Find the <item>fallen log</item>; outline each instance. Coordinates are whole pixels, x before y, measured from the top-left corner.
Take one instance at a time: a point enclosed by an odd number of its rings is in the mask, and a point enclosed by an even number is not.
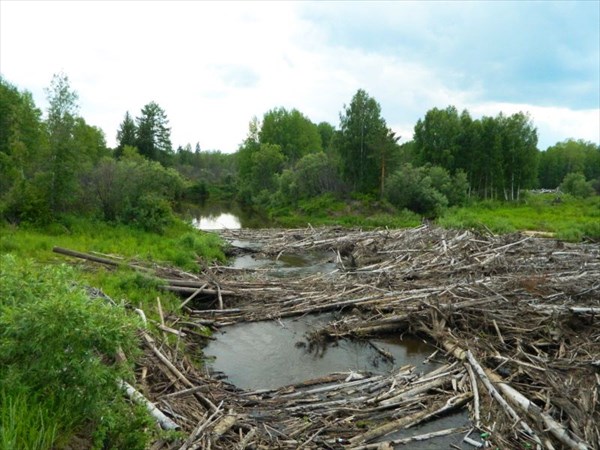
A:
[[[468,402],[473,396],[469,393],[464,393],[453,397],[445,401],[438,402],[427,408],[417,412],[397,419],[371,429],[365,433],[357,435],[349,440],[352,445],[368,442],[395,431],[420,422],[424,418],[444,413],[457,408]]]
[[[436,438],[464,432],[466,428],[451,428],[423,434],[405,438],[381,442],[350,447],[349,450],[376,450],[380,449],[382,445],[386,444],[391,447],[408,444],[412,442],[418,442]]]
[[[120,266],[124,264],[122,261],[116,261],[105,258],[68,249],[57,246],[53,247],[53,252],[64,255],[86,260],[114,267]]]
[[[165,286],[161,286],[161,289],[182,294],[206,294],[213,295],[217,296],[219,291],[215,289],[211,289],[207,288],[201,289],[190,287],[172,286],[169,285]],[[231,296],[236,294],[235,292],[227,290],[221,290],[221,295],[229,295]]]
[[[128,383],[122,380],[119,380],[119,385],[126,393],[128,397],[136,403],[144,405],[148,411],[164,430],[176,430],[180,428],[179,425],[170,419],[151,402],[132,386]]]

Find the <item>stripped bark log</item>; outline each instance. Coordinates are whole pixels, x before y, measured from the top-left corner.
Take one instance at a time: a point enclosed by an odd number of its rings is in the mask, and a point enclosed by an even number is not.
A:
[[[175,430],[180,428],[179,425],[169,418],[152,403],[131,385],[123,380],[119,380],[118,384],[126,393],[128,397],[136,403],[144,405],[148,411],[164,430]]]
[[[432,415],[442,414],[446,412],[457,408],[463,405],[472,398],[471,393],[463,393],[449,399],[449,400],[436,403],[425,409],[417,412],[397,419],[372,429],[362,434],[355,436],[350,439],[350,443],[354,445],[365,442],[368,442],[395,431],[409,426],[413,424],[418,423],[423,419]]]

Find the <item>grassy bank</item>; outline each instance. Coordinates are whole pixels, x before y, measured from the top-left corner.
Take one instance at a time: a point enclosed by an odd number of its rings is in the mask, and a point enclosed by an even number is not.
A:
[[[71,217],[44,227],[0,225],[0,253],[10,253],[20,258],[30,258],[41,264],[57,264],[76,261],[51,252],[54,245],[82,252],[115,255],[130,260],[152,261],[160,264],[173,265],[188,271],[197,272],[203,266],[215,260],[225,261],[220,239],[216,235],[200,232],[184,222],[175,222],[161,234],[154,233],[122,225],[115,225],[84,219]],[[156,283],[128,268],[110,269],[100,266],[94,266],[92,270],[77,270],[75,274],[81,282],[91,286],[102,288],[108,295],[117,299],[126,299],[134,304],[144,306],[154,304],[159,294],[168,310],[171,303],[179,301],[176,297],[157,290]],[[76,267],[82,267],[83,263],[79,260]]]
[[[435,222],[439,225],[449,228],[488,230],[499,234],[520,231],[534,231],[550,233],[560,239],[576,242],[583,240],[600,240],[600,196],[595,196],[585,199],[580,199],[567,195],[561,195],[558,200],[556,194],[534,194],[526,193],[520,202],[483,201],[474,201],[467,206],[447,209]],[[355,198],[348,201],[337,200],[328,194],[300,202],[294,207],[272,208],[269,212],[272,221],[280,227],[297,227],[326,225],[371,228],[379,227],[400,228],[418,226],[423,220],[418,214],[405,210],[397,210],[388,204],[368,197]]]
[[[156,281],[125,266],[114,270],[73,260],[51,252],[54,245],[84,252],[121,256],[125,261],[140,260],[176,266],[195,273],[214,260],[224,260],[220,239],[214,235],[200,232],[182,222],[175,222],[160,235],[121,225],[114,225],[72,217],[44,227],[0,225],[0,448],[49,449],[74,445],[78,448],[120,448],[143,449],[156,433],[156,428],[143,409],[128,402],[116,386],[116,378],[133,381],[133,367],[138,347],[136,332],[141,326],[137,317],[123,308],[123,302],[143,308],[150,321],[150,331],[158,320],[156,297],[160,296],[163,310],[175,310],[182,299],[159,289]],[[100,288],[118,303],[114,306],[100,299],[89,300],[85,286]],[[123,364],[117,355],[122,352],[129,359]]]
[[[396,228],[401,228],[417,226],[422,222],[419,215],[407,210],[398,211],[390,205],[365,196],[358,196],[346,201],[335,199],[331,194],[326,194],[307,200],[299,201],[295,207],[289,207],[273,208],[269,210],[270,220],[278,226],[290,228],[307,226],[310,222],[311,226],[337,226],[371,228],[383,227]]]
[[[578,199],[564,195],[557,202],[555,194],[540,194],[538,195],[529,195],[519,203],[493,202],[488,201],[475,203],[467,207],[450,209],[436,221],[443,227],[464,229],[462,228],[488,229],[495,233],[508,233],[518,231],[537,231],[553,233],[559,239],[577,242],[585,239],[600,241],[600,197],[596,196],[585,199]]]

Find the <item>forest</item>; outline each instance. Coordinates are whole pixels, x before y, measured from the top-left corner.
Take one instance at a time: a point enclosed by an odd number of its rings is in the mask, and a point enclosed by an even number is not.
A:
[[[209,199],[233,199],[248,207],[264,209],[274,216],[298,209],[302,202],[317,198],[369,201],[388,211],[408,210],[426,218],[439,217],[447,208],[481,200],[520,202],[522,192],[533,189],[558,189],[580,199],[600,193],[600,146],[571,138],[540,151],[536,127],[527,113],[473,118],[467,110],[460,111],[454,106],[430,109],[414,126],[414,139],[403,143],[386,122],[378,102],[361,88],[341,109],[339,124],[314,123],[299,110],[276,107],[250,121],[247,136],[234,154],[202,150],[199,144],[172,145],[167,112],[152,100],[135,117],[127,110],[118,130],[106,130],[117,134],[117,148],[108,148],[104,131],[88,123],[79,113],[78,96],[65,74],[56,74],[46,91],[49,107],[44,113],[36,106],[29,91],[21,91],[4,78],[0,79],[0,217],[9,222],[49,223],[65,215],[73,214],[160,231],[172,219],[173,211],[181,202],[198,203]]]

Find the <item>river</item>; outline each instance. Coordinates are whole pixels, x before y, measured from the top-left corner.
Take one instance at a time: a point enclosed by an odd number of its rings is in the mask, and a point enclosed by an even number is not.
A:
[[[202,205],[188,206],[183,213],[184,217],[191,222],[193,226],[199,229],[208,231],[213,230],[229,229],[252,228],[262,228],[267,227],[271,224],[268,219],[252,209],[243,208],[234,202],[226,203],[210,203],[208,202]]]
[[[342,340],[317,348],[310,345],[307,338],[310,332],[334,318],[334,314],[319,314],[290,319],[243,323],[221,329],[204,349],[208,367],[216,375],[220,375],[239,388],[246,390],[275,389],[338,372],[355,372],[385,374],[398,367],[408,364],[414,365],[419,372],[429,372],[439,366],[441,362],[431,361],[428,357],[436,350],[433,346],[414,336],[396,336],[366,341]],[[298,255],[281,255],[275,261],[252,253],[235,257],[229,263],[235,268],[268,270],[274,277],[303,276],[318,272],[333,273],[338,267],[324,254],[306,252]],[[267,227],[269,222],[256,215],[230,205],[213,205],[191,211],[192,222],[198,229],[209,230]],[[405,437],[451,427],[467,426],[470,422],[465,409],[407,430],[402,430],[387,437],[392,438]],[[429,450],[440,448],[465,448],[461,436],[446,436],[422,442],[413,442],[410,449]],[[393,356],[393,361],[383,356],[381,350]],[[250,248],[257,249],[251,243],[247,243]]]

